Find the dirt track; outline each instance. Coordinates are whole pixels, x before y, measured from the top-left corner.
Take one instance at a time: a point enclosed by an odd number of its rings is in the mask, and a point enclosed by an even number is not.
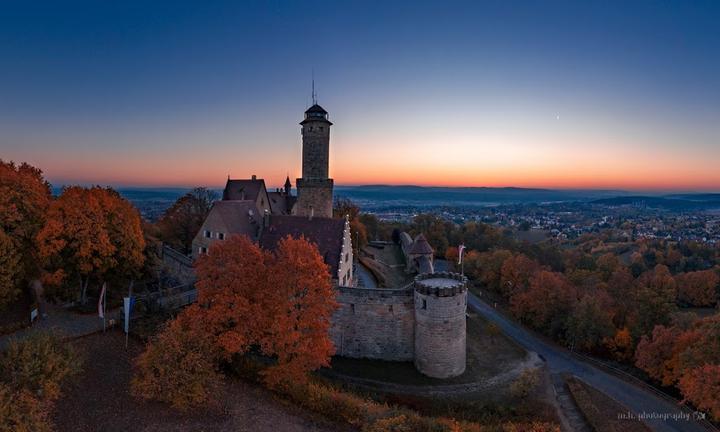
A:
[[[223,407],[217,412],[200,412],[181,413],[163,404],[144,401],[129,395],[129,383],[131,376],[131,359],[142,351],[141,343],[131,341],[128,352],[124,347],[124,335],[119,331],[94,334],[72,342],[85,357],[84,372],[65,387],[63,397],[58,401],[53,417],[58,431],[78,432],[105,431],[109,432],[144,431],[285,431],[298,432],[312,431],[325,432],[343,430],[342,426],[335,425],[313,418],[309,414],[275,399],[270,392],[257,386],[235,380],[226,383],[221,400]]]

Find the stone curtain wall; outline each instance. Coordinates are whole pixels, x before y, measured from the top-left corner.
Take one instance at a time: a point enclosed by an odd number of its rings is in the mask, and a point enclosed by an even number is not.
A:
[[[331,337],[335,345],[337,355],[355,358],[369,358],[398,361],[411,361],[414,357],[414,336],[415,316],[412,288],[404,289],[383,289],[338,287],[336,299],[340,305],[332,320]]]
[[[162,245],[160,249],[160,254],[162,259],[163,271],[170,275],[180,283],[183,284],[190,284],[194,283],[196,278],[193,265],[192,264],[192,259],[166,245]]]

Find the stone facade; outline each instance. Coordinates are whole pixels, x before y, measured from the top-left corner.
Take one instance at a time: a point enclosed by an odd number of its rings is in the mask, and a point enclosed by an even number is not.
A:
[[[319,180],[308,180],[300,178],[297,182],[298,200],[296,206],[296,214],[300,216],[328,217],[332,217],[333,203],[333,179]]]
[[[329,178],[329,163],[330,129],[332,124],[328,119],[328,114],[323,108],[316,104],[305,112],[305,119],[301,122],[302,128],[302,178],[297,179],[298,200],[295,211],[298,216],[332,217],[333,193],[333,180]]]
[[[414,306],[412,289],[356,288],[337,287],[337,299],[340,306],[333,316],[331,332],[337,355],[356,358],[367,358],[397,361],[412,361],[414,357]]]
[[[423,274],[416,277],[414,284],[415,322],[415,365],[420,372],[433,378],[447,378],[462,374],[466,366],[466,318],[467,296],[466,277],[453,273],[436,273],[434,274]]]

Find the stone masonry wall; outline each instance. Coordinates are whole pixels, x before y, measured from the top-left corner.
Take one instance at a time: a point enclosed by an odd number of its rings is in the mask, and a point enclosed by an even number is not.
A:
[[[298,200],[296,206],[296,214],[300,216],[310,216],[312,212],[314,217],[332,217],[333,195],[333,179],[319,180],[310,180],[299,178],[297,182]]]
[[[303,143],[302,150],[302,177],[306,179],[325,179],[329,178],[329,141],[330,127],[328,123],[324,121],[318,121],[305,124],[302,129],[302,139]]]
[[[331,332],[331,337],[335,345],[337,355],[356,358],[369,358],[400,361],[411,361],[414,357],[414,306],[412,289],[386,289],[350,288],[338,287],[336,299],[340,306],[333,316]]]
[[[417,276],[415,283],[414,296],[416,317],[415,330],[415,365],[420,372],[433,378],[447,378],[462,374],[466,366],[466,321],[467,291],[465,282],[461,280],[452,287],[432,288],[422,285],[421,278],[426,275]],[[443,274],[451,279],[455,279],[461,275]]]

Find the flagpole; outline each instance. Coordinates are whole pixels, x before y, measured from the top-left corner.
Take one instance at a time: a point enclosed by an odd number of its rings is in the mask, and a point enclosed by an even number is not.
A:
[[[103,332],[107,331],[106,330],[106,317],[105,319],[106,313],[106,298],[107,292],[105,283],[104,282],[103,289]]]

